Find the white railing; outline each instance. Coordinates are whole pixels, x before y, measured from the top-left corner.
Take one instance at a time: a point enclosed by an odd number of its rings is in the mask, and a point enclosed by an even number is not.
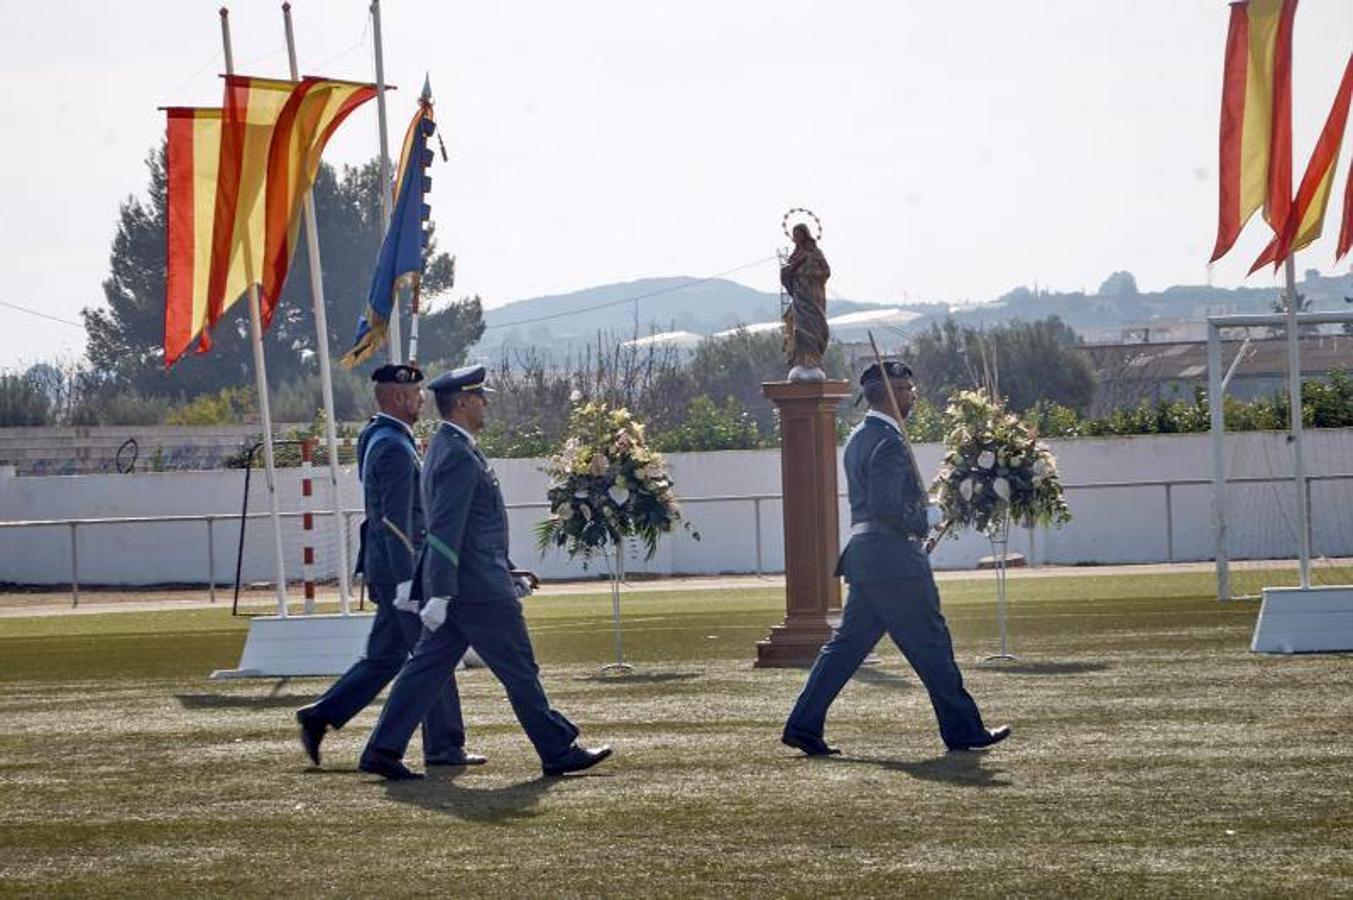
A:
[[[217,584],[216,574],[215,527],[218,522],[237,523],[243,518],[237,513],[0,521],[0,529],[29,528],[66,528],[69,534],[70,590],[72,606],[78,606],[80,593],[79,548],[79,529],[86,528],[172,523],[202,523],[207,544],[207,588],[210,602],[216,602]],[[1062,485],[1067,493],[1090,490],[1136,490],[1158,488],[1163,490],[1166,546],[1166,563],[1176,562],[1175,539],[1174,490],[1181,488],[1210,487],[1211,479],[1190,479],[1071,483]],[[681,499],[683,507],[714,503],[750,503],[753,509],[754,531],[754,556],[753,571],[758,575],[764,575],[762,503],[782,501],[781,493],[685,497]],[[1353,480],[1353,472],[1307,476],[1305,485],[1308,499],[1314,483],[1319,482]],[[1227,485],[1292,482],[1293,476],[1278,477],[1244,477],[1228,479]],[[362,509],[342,509],[344,538],[352,546],[352,517],[363,515]],[[506,504],[508,510],[547,510],[550,504],[543,502]],[[282,512],[283,519],[300,519],[306,514],[301,511]],[[254,512],[243,517],[250,520],[270,518],[267,512]],[[333,510],[315,510],[313,516],[333,516]]]

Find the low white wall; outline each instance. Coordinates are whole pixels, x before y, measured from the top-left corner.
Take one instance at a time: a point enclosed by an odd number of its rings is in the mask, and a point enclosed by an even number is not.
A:
[[[40,477],[17,477],[0,466],[0,520],[25,520],[190,514],[222,516],[213,526],[214,578],[219,585],[233,582],[243,471]],[[1213,553],[1210,485],[1172,487],[1168,528],[1164,487],[1140,485],[1127,488],[1072,488],[1067,495],[1075,520],[1064,529],[1038,532],[1033,555],[1038,561],[1064,564],[1156,562],[1209,559]],[[700,498],[780,494],[779,451],[670,454],[671,471],[698,541],[681,530],[662,542],[654,559],[630,558],[629,571],[664,573],[753,572],[756,568],[756,508],[747,501],[700,502]],[[78,536],[80,581],[90,584],[204,583],[208,572],[206,526],[201,523],[83,526]],[[1052,441],[1064,482],[1071,484],[1210,479],[1211,445],[1206,434]],[[546,479],[537,460],[495,460],[508,506],[535,505],[510,510],[513,559],[551,579],[584,575],[583,564],[554,551],[536,552],[534,526],[545,514]],[[1290,484],[1236,486],[1229,491],[1234,555],[1293,556],[1295,504]],[[69,528],[0,528],[0,583],[59,584],[70,580]],[[1328,555],[1353,555],[1353,481],[1319,483],[1312,493],[1315,552]],[[1234,435],[1228,446],[1228,472],[1233,478],[1290,473],[1290,450],[1283,434]],[[1353,472],[1353,431],[1326,430],[1307,434],[1308,469],[1311,475]],[[247,525],[243,571],[245,581],[271,580],[274,571],[270,523],[256,518]],[[782,507],[777,499],[760,502],[761,569],[770,572],[784,569]],[[939,568],[968,568],[991,550],[983,537],[969,534],[942,543],[933,557]],[[317,518],[313,539],[320,576],[335,577],[338,539],[327,518]],[[301,576],[302,525],[297,519],[284,522],[286,568],[290,579]],[[281,509],[300,510],[300,470],[278,472]],[[354,471],[346,468],[339,483],[342,506],[355,509],[361,503]],[[915,447],[922,472],[935,472],[943,452],[940,445]],[[333,506],[327,470],[315,470],[316,509]],[[250,512],[267,511],[263,472],[254,471]],[[1029,533],[1012,534],[1012,550],[1029,553]],[[844,498],[839,506],[843,538],[849,522]],[[598,559],[588,571],[604,571]]]

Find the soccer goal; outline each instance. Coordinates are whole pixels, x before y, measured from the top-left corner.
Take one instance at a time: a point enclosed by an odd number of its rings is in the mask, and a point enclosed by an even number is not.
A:
[[[1208,368],[1212,442],[1214,526],[1217,596],[1223,600],[1263,598],[1265,603],[1254,649],[1324,649],[1316,638],[1282,639],[1274,647],[1261,647],[1260,631],[1271,600],[1281,601],[1275,609],[1292,610],[1300,606],[1317,615],[1303,615],[1300,629],[1353,627],[1353,429],[1303,428],[1299,419],[1288,423],[1287,409],[1301,406],[1299,394],[1303,368],[1307,379],[1320,378],[1319,364],[1302,366],[1303,355],[1311,361],[1333,342],[1347,342],[1347,337],[1322,334],[1320,326],[1353,322],[1353,313],[1297,313],[1293,340],[1291,314],[1219,316],[1208,318]],[[1227,430],[1227,400],[1250,400],[1285,395],[1285,404],[1274,404],[1275,421],[1249,423],[1258,430]],[[1286,379],[1274,377],[1285,370]]]

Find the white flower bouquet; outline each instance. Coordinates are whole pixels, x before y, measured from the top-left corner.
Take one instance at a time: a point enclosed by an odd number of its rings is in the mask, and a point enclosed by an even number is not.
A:
[[[947,454],[931,489],[941,509],[949,534],[953,535],[957,526],[969,527],[990,535],[1006,523],[1062,525],[1071,519],[1058,475],[1055,458],[1046,444],[1040,441],[1029,426],[984,392],[963,390],[952,398],[945,412]]]
[[[547,493],[552,515],[537,524],[536,533],[540,550],[555,546],[564,547],[571,558],[581,553],[585,558],[620,546],[622,539],[636,536],[645,547],[647,559],[656,553],[658,539],[683,518],[662,455],[645,444],[644,427],[624,408],[613,408],[596,401],[574,406],[561,452],[551,457],[545,469],[552,481]]]

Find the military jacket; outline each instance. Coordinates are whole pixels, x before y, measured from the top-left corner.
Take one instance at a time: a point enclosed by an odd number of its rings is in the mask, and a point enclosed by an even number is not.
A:
[[[463,433],[445,422],[430,441],[424,467],[423,499],[428,515],[428,537],[423,553],[423,596],[473,600],[516,600],[516,594],[510,572],[508,516],[498,480],[487,460]]]
[[[357,452],[359,476],[362,482],[366,517],[362,527],[362,546],[358,561],[359,570],[370,584],[397,584],[413,579],[425,533],[423,509],[420,491],[420,461],[412,435],[404,424],[388,416],[378,415],[370,420],[359,437]]]
[[[895,428],[877,417],[867,416],[849,437],[844,457],[852,529],[853,533],[840,559],[837,572],[851,583],[866,583],[924,576],[931,573],[928,555],[922,546],[929,529],[927,517],[927,495],[920,481],[910,447]]]

